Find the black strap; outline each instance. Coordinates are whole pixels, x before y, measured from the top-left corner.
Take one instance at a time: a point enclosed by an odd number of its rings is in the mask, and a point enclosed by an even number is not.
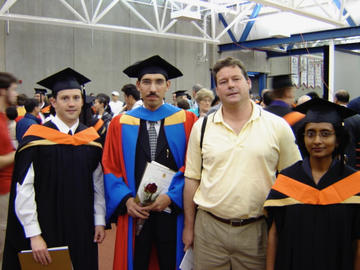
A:
[[[201,130],[200,144],[200,148],[201,150],[203,145],[203,141],[206,125],[208,116],[206,115],[203,120]]]
[[[206,115],[203,119],[201,130],[200,145],[200,151],[202,152],[203,140],[206,127],[206,123],[207,123],[208,116]],[[203,168],[203,159],[201,154],[201,172]]]

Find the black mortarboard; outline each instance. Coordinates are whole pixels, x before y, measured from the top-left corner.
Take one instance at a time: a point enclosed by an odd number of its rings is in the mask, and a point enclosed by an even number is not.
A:
[[[188,90],[178,90],[172,93],[175,93],[176,97],[186,96],[187,95],[186,92]]]
[[[174,66],[169,63],[158,55],[156,55],[141,61],[137,62],[134,64],[126,68],[123,72],[128,76],[132,78],[137,78],[140,80],[143,75],[148,74],[163,74],[167,80],[179,77],[183,75],[180,70],[179,70]]]
[[[46,89],[38,88],[34,88],[35,92],[35,94],[38,94],[45,95],[47,91]]]
[[[274,89],[274,90],[288,87],[292,87],[293,85],[293,83],[291,79],[291,75],[287,74],[285,75],[281,75],[273,76],[272,85],[272,89]]]
[[[62,90],[71,89],[77,89],[81,90],[81,86],[89,82],[90,82],[90,80],[81,74],[70,68],[67,68],[54,74],[36,83],[47,88],[51,89],[53,93],[56,93]]]
[[[306,115],[303,121],[307,123],[311,122],[315,123],[326,122],[331,123],[334,125],[338,125],[342,123],[346,118],[356,114],[356,112],[344,106],[339,105],[320,98],[314,98],[296,107],[294,110],[298,111],[302,113],[307,114]]]

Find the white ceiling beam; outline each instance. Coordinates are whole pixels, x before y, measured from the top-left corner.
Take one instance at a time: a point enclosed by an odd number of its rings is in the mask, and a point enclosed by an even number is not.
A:
[[[293,8],[283,5],[278,2],[273,1],[269,0],[253,0],[251,1],[266,6],[274,8],[279,9],[286,12],[290,12],[297,15],[320,21],[333,25],[343,27],[347,26],[346,25],[345,23],[340,21],[324,17],[313,13],[298,9]]]
[[[97,15],[95,19],[93,18],[92,22],[95,23],[95,24],[107,14],[119,1],[120,0],[114,0],[101,12],[98,16]]]
[[[7,2],[6,0],[0,10],[0,14],[4,14],[6,12],[15,4],[17,0],[7,0]]]
[[[75,9],[64,0],[59,0],[64,6],[78,18],[82,21],[85,22],[87,22]]]
[[[249,5],[247,8],[242,11],[241,10],[238,14],[233,20],[221,33],[217,35],[216,39],[219,39],[236,23],[245,15],[246,15],[249,10],[253,8],[253,5]]]
[[[84,0],[81,0],[81,4],[85,15],[85,17],[88,23],[90,23],[90,19],[88,11]]]
[[[94,13],[91,21],[93,24],[95,19],[96,18],[99,11],[101,7],[103,0],[99,0]]]
[[[339,11],[338,19],[341,20],[342,20],[343,16],[345,1],[343,0],[339,1],[341,2],[341,5]]]
[[[162,33],[166,33],[177,21],[176,19],[173,19],[165,28],[161,30]]]
[[[136,28],[120,26],[115,25],[97,24],[89,24],[85,22],[71,20],[42,17],[25,15],[15,14],[5,14],[0,16],[0,20],[5,20],[22,22],[52,25],[84,29],[104,31],[117,32],[138,35],[156,37],[169,39],[182,40],[202,43],[204,42],[216,45],[220,43],[218,40],[208,39],[201,37],[186,35],[179,34],[167,33],[156,32],[145,29]]]
[[[152,0],[153,4],[154,11],[154,15],[156,20],[157,30],[159,31],[161,30],[160,25],[159,15],[158,11],[157,0]]]
[[[195,26],[195,28],[197,28],[206,38],[211,39],[211,37],[204,31],[205,30],[201,28],[196,22],[192,21],[191,24]]]
[[[314,0],[314,1],[318,6],[328,17],[332,17],[329,12],[325,9],[323,5],[321,3],[320,4],[318,0]]]
[[[167,12],[167,6],[169,1],[167,0],[165,2],[165,4],[163,10],[162,19],[160,29],[162,30],[164,26],[166,16]]]
[[[125,0],[121,0],[121,2],[133,12],[138,18],[152,30],[155,31],[157,31],[155,27],[149,22],[145,19],[145,17],[141,14],[131,5]]]

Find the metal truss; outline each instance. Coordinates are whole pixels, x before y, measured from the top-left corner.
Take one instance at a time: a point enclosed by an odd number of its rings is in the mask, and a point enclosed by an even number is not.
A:
[[[218,0],[75,0],[76,5],[66,0],[46,0],[60,3],[64,9],[72,13],[73,19],[58,18],[28,14],[12,13],[13,9],[17,11],[16,4],[23,1],[31,1],[35,4],[44,3],[36,0],[4,0],[0,10],[0,20],[13,21],[69,27],[125,33],[162,38],[214,44],[223,43],[227,33],[233,35],[233,42],[246,40],[253,25],[257,20],[267,16],[275,16],[280,13],[285,12],[327,24],[331,28],[340,28],[356,25],[346,5],[350,2],[355,0]],[[142,23],[142,27],[133,27],[125,25],[102,23],[111,10],[120,12],[121,8],[127,10]],[[185,29],[197,29],[188,34],[177,33],[174,25],[185,25]],[[241,25],[242,30],[241,37],[236,40],[231,30]],[[97,7],[90,13],[90,5]],[[145,6],[148,8],[141,8],[141,13],[139,6]],[[67,13],[58,11],[59,15]],[[303,32],[310,32],[307,28]]]

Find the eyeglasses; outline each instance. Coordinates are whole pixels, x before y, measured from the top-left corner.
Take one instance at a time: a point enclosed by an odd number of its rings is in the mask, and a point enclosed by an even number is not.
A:
[[[334,131],[322,130],[318,132],[317,132],[313,130],[308,130],[303,134],[310,139],[313,139],[318,135],[321,137],[319,138],[326,139],[335,134],[335,132]]]

